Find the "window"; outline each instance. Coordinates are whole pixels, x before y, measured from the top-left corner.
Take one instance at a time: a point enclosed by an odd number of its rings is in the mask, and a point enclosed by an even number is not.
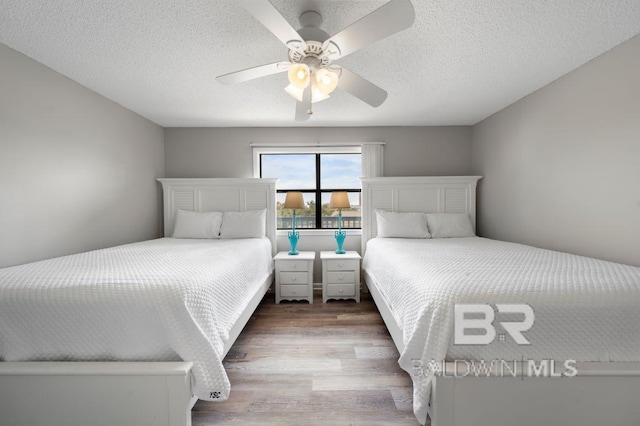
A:
[[[361,187],[359,178],[362,174],[361,154],[352,152],[319,152],[304,152],[300,153],[260,153],[260,178],[278,178],[277,189],[277,205],[278,229],[291,229],[292,210],[283,208],[286,192],[291,191],[301,191],[307,208],[296,211],[297,220],[296,225],[297,229],[331,229],[338,228],[338,211],[329,208],[331,193],[335,191],[348,191],[351,208],[342,210],[342,228],[361,229]]]

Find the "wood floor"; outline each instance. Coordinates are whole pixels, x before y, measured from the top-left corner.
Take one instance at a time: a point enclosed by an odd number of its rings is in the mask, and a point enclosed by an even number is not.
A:
[[[198,401],[192,412],[193,426],[217,425],[418,425],[412,411],[412,389],[410,376],[397,365],[398,353],[371,298],[365,293],[360,304],[350,301],[333,301],[323,304],[321,294],[316,292],[313,306],[305,302],[284,302],[276,306],[273,293],[268,293],[225,359],[224,363],[231,383],[231,397],[222,403]]]

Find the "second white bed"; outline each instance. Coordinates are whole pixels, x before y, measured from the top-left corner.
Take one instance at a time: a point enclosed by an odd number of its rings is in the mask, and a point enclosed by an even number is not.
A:
[[[403,349],[399,363],[411,375],[414,382],[414,411],[421,422],[426,418],[433,374],[416,374],[416,364],[426,366],[432,361],[438,363],[444,360],[501,360],[542,359],[589,361],[638,361],[640,352],[640,268],[516,244],[475,237],[440,239],[387,239],[375,238],[368,241],[363,266],[369,285],[373,284],[382,295],[402,333]],[[518,345],[510,339],[482,346],[453,345],[453,311],[455,303],[492,304],[502,303],[529,304],[535,311],[535,323],[526,335],[531,345]]]

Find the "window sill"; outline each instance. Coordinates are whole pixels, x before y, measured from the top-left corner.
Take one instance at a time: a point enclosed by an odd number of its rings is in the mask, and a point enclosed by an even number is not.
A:
[[[335,236],[335,229],[297,229],[301,236]],[[348,236],[362,236],[362,229],[343,229]],[[277,230],[277,237],[287,237],[289,230]]]

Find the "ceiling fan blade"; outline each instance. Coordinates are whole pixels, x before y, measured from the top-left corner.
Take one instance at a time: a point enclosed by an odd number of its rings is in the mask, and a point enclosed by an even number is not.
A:
[[[305,89],[303,93],[303,101],[296,101],[296,110],[295,121],[306,121],[310,118],[310,114],[308,112],[310,108],[311,102],[311,83]]]
[[[347,55],[353,52],[405,29],[409,27],[413,24],[415,17],[415,12],[410,0],[391,0],[386,4],[356,22],[328,39],[325,43],[325,47],[330,43],[334,43],[338,47],[340,51],[337,55],[331,56],[334,60]]]
[[[303,52],[307,46],[305,42],[298,33],[268,0],[237,0],[241,5],[279,39],[289,48],[298,51]]]
[[[338,83],[338,87],[343,90],[350,93],[373,107],[378,107],[385,101],[388,95],[386,91],[355,73],[341,67],[341,72]]]
[[[229,85],[240,83],[250,80],[286,71],[291,64],[288,62],[279,62],[250,68],[218,76],[216,80],[222,84]]]

